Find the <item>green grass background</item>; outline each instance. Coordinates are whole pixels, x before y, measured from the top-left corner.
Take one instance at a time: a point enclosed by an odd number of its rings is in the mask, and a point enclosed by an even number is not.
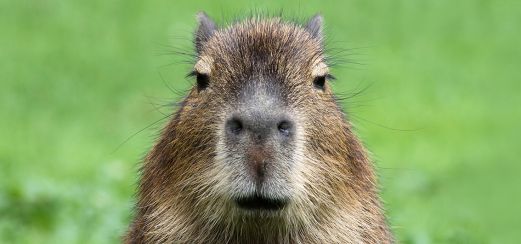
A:
[[[390,222],[401,243],[519,243],[521,239],[520,163],[521,111],[521,2],[484,0],[436,1],[401,0],[393,1],[231,1],[118,1],[0,0],[0,243],[116,243],[130,221],[139,164],[165,121],[155,122],[175,109],[164,105],[179,99],[192,83],[185,75],[190,69],[185,57],[172,54],[173,50],[192,51],[191,40],[197,10],[205,10],[219,22],[232,19],[254,9],[276,13],[283,9],[286,16],[305,18],[320,11],[325,16],[327,41],[332,54],[348,62],[334,67],[334,90],[348,95],[370,87],[358,95],[343,102],[360,136],[373,153]],[[342,54],[337,50],[355,48]]]

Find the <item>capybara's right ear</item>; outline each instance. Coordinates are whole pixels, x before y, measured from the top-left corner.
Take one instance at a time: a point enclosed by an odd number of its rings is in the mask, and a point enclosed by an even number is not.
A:
[[[308,21],[305,27],[306,30],[315,38],[321,41],[322,41],[323,37],[323,19],[322,15],[318,14],[316,14]]]
[[[196,31],[195,34],[195,40],[194,40],[197,53],[198,54],[200,54],[202,49],[203,44],[211,37],[217,28],[215,23],[214,22],[205,12],[201,11],[201,12],[197,13],[196,18],[198,22],[198,26]]]

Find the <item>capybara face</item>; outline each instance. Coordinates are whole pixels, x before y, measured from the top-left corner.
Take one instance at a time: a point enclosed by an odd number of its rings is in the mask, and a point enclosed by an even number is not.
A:
[[[304,196],[308,193],[305,184],[320,177],[309,179],[307,175],[320,174],[323,168],[310,150],[318,150],[313,142],[316,135],[322,137],[328,134],[327,130],[335,130],[327,121],[342,119],[326,81],[331,77],[323,52],[319,28],[320,16],[311,21],[306,28],[277,19],[263,20],[253,19],[233,25],[225,29],[216,29],[212,22],[205,16],[200,16],[200,26],[196,38],[198,57],[193,74],[196,78],[197,83],[191,94],[193,100],[197,100],[197,107],[202,107],[206,110],[199,116],[208,116],[212,124],[214,140],[214,160],[208,165],[210,173],[215,179],[218,194],[229,201],[232,208],[249,213],[260,212],[272,214],[290,207],[297,202],[309,200]],[[325,116],[330,118],[320,119]]]

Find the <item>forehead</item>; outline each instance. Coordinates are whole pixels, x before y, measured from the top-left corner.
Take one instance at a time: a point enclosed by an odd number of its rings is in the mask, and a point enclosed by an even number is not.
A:
[[[288,76],[301,75],[305,73],[322,72],[326,67],[322,47],[320,41],[314,38],[305,30],[301,26],[278,19],[259,20],[251,19],[220,30],[204,45],[198,61],[195,68],[216,75],[245,75],[250,76],[254,75],[265,76]]]

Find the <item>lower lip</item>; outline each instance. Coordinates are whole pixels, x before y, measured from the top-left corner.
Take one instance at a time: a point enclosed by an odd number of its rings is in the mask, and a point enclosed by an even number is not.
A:
[[[236,199],[235,202],[241,209],[249,210],[253,211],[257,210],[264,211],[277,211],[282,210],[287,203],[288,201],[285,199],[274,199],[266,198],[258,196],[254,196],[252,197],[245,197]]]

